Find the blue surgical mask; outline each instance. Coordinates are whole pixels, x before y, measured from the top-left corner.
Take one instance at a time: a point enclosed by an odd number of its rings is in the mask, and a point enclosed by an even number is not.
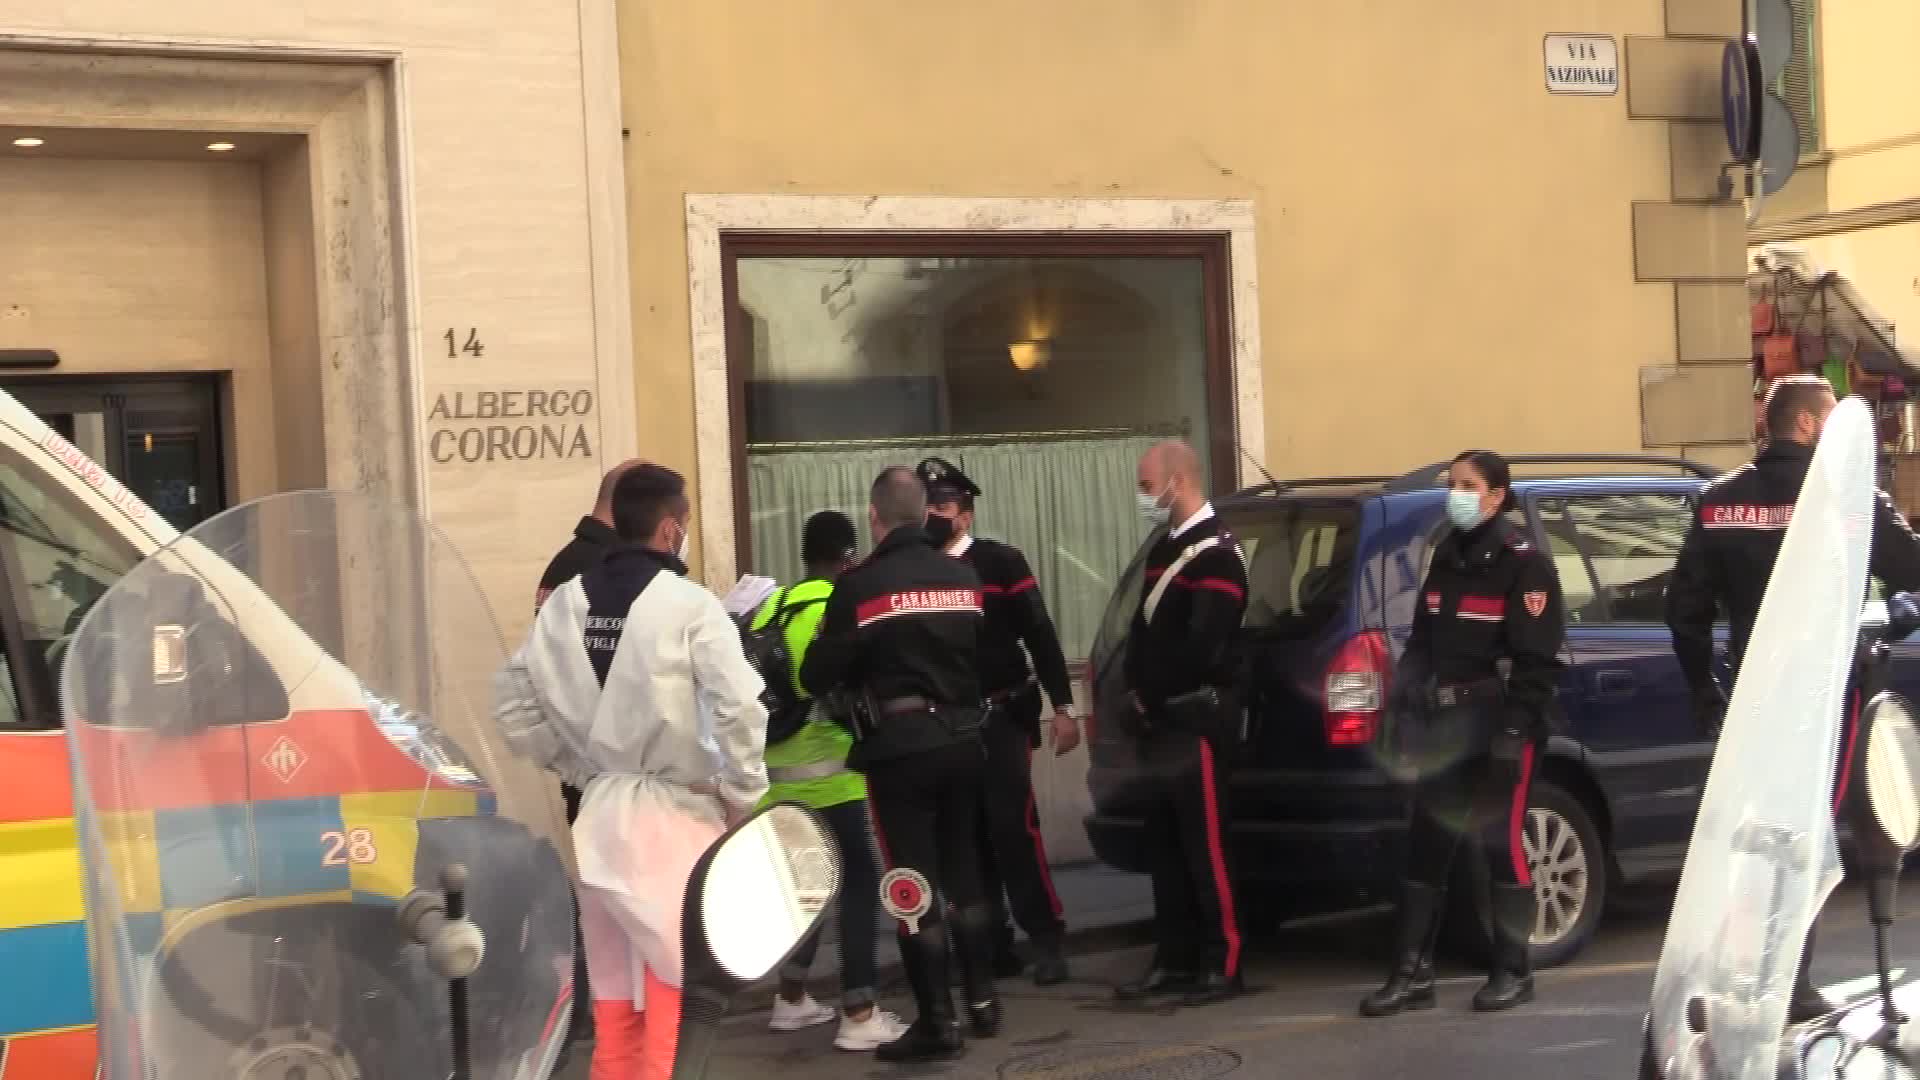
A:
[[[1447,516],[1452,524],[1461,531],[1471,530],[1484,520],[1481,509],[1481,494],[1473,491],[1456,489],[1448,491],[1446,507]]]

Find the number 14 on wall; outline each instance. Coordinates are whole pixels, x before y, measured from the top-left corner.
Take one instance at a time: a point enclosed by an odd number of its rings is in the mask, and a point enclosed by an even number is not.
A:
[[[442,335],[447,347],[447,358],[456,360],[463,351],[476,358],[484,355],[484,346],[478,337],[477,328],[469,327],[463,344],[459,343],[459,336],[456,328],[450,327]]]

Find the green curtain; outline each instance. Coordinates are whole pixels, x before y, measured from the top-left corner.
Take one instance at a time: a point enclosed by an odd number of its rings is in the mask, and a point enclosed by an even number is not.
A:
[[[926,456],[940,456],[958,465],[984,492],[976,508],[976,534],[1009,542],[1026,552],[1059,631],[1068,660],[1085,659],[1114,581],[1147,533],[1133,506],[1137,460],[1157,439],[1156,435],[970,445],[853,447],[847,449],[748,451],[750,514],[755,572],[789,583],[803,572],[798,547],[804,520],[817,510],[836,509],[852,518],[860,530],[863,552],[871,545],[866,526],[867,491],[878,471],[891,464],[913,465]]]

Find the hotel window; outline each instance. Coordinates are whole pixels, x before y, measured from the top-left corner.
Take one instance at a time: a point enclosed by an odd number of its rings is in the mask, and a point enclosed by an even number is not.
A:
[[[1235,469],[1225,237],[724,234],[740,566],[788,582],[800,576],[799,537],[808,515],[835,508],[856,521],[865,551],[867,487],[881,468],[937,456],[953,461],[985,491],[976,509],[975,533],[1018,545],[1032,563],[1070,659],[1085,658],[1108,592],[1147,531],[1134,510],[1135,469],[1140,454],[1159,438],[1183,437],[1200,452],[1213,491],[1230,490]]]

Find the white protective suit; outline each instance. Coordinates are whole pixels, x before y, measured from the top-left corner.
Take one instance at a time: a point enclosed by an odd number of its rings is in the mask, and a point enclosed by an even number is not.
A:
[[[763,759],[766,713],[759,701],[763,681],[745,660],[738,629],[709,590],[669,570],[659,571],[628,608],[624,628],[597,616],[589,629],[589,599],[581,577],[562,585],[543,605],[527,641],[497,681],[497,716],[510,745],[584,790],[573,832],[580,884],[579,903],[594,997],[600,1001],[626,999],[642,1010],[646,971],[673,988],[681,986],[681,909],[691,869],[705,850],[725,832],[727,809],[742,817],[754,808],[768,787]],[[591,632],[603,649],[617,636],[603,687],[585,645]]]

